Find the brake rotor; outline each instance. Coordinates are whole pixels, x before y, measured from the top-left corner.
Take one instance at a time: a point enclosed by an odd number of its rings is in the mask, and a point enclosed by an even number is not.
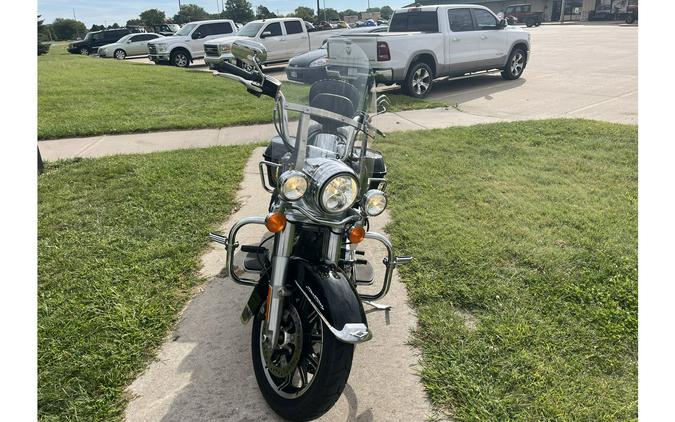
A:
[[[292,374],[296,367],[300,359],[303,347],[303,338],[302,325],[299,314],[294,306],[289,303],[284,309],[282,319],[280,326],[279,337],[277,344],[272,346],[270,337],[263,341],[262,348],[265,363],[270,374],[280,378],[285,378]]]

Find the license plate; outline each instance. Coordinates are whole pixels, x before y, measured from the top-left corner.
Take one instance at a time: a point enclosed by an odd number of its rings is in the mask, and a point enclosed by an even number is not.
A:
[[[290,76],[294,78],[297,77],[297,72],[295,71],[291,71],[290,74]]]

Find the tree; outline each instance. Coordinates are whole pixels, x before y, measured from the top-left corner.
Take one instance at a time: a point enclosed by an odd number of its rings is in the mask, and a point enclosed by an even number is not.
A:
[[[314,14],[314,10],[311,8],[302,6],[298,6],[295,10],[293,14],[294,16],[302,19],[306,21],[310,21],[314,20],[315,15]]]
[[[125,26],[129,27],[132,26],[143,26],[143,21],[140,19],[131,19],[127,21]]]
[[[59,40],[70,40],[75,39],[83,36],[87,33],[87,29],[85,25],[81,22],[73,19],[68,19],[58,18],[52,23],[51,27],[56,39]]]
[[[270,10],[266,7],[261,5],[259,5],[256,10],[256,19],[264,19],[275,18],[278,16],[274,13],[269,11]]]
[[[320,14],[321,14],[320,18],[328,21],[341,19],[337,10],[332,8],[323,8],[325,9],[321,9]]]
[[[158,9],[148,9],[139,14],[140,20],[147,26],[151,26],[161,24],[166,20],[165,12]]]
[[[115,29],[116,29],[120,28],[119,24],[115,22],[111,27],[110,25],[110,28]]]
[[[359,14],[358,12],[352,9],[348,9],[344,10],[339,13],[341,18],[344,18],[344,16],[358,16]]]
[[[197,5],[192,4],[188,4],[182,6],[177,14],[172,18],[174,22],[181,25],[194,21],[204,20],[208,19],[210,15],[201,7]]]
[[[245,0],[227,0],[225,4],[225,8],[223,13],[225,17],[231,19],[236,22],[248,22],[254,20],[255,16],[252,9],[251,3]]]
[[[89,31],[91,32],[104,30],[106,26],[100,25],[93,24]]]
[[[389,6],[384,6],[380,9],[381,17],[381,18],[386,19],[390,19],[390,18],[393,14],[393,9]]]
[[[44,20],[40,19],[41,15],[37,15],[37,36],[38,40],[37,49],[37,54],[39,55],[46,54],[49,50],[50,44],[42,42],[48,39],[45,33],[45,30],[43,24]],[[39,155],[39,149],[38,152]],[[38,159],[41,160],[41,158]]]

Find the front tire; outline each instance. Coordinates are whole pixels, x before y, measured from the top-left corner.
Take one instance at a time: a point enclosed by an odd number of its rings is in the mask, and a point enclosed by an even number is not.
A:
[[[433,75],[431,67],[426,62],[418,62],[411,67],[403,83],[403,88],[407,95],[416,98],[423,98],[427,96],[432,85]]]
[[[86,47],[82,47],[80,50],[80,54],[85,56],[89,56],[90,53],[88,48]]]
[[[635,16],[632,14],[630,14],[626,16],[625,21],[627,24],[631,24],[635,22]]]
[[[527,28],[531,27],[535,25],[535,23],[534,19],[530,18],[529,18],[525,21]]]
[[[170,60],[173,65],[177,67],[182,67],[184,68],[189,67],[190,62],[190,58],[187,52],[183,50],[179,50],[171,53],[171,58]]]
[[[515,48],[511,53],[507,61],[506,65],[501,74],[504,80],[514,80],[520,78],[525,68],[527,61],[527,57],[525,51],[520,48]]]
[[[339,398],[346,384],[351,368],[354,345],[339,342],[332,334],[305,298],[297,290],[295,295],[288,297],[285,301],[278,346],[274,348],[269,347],[263,331],[265,322],[264,307],[256,315],[253,321],[252,338],[252,356],[255,375],[261,392],[268,404],[279,416],[292,421],[303,421],[315,419],[327,412]]]
[[[124,60],[126,57],[126,52],[122,49],[116,49],[114,53],[114,57],[118,60]]]

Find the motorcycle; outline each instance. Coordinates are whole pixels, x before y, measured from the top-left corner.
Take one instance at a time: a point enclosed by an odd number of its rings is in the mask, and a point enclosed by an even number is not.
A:
[[[312,420],[327,412],[339,398],[349,377],[355,345],[370,340],[373,334],[368,326],[364,305],[386,310],[390,307],[374,302],[388,294],[394,267],[413,258],[394,256],[392,245],[385,236],[368,230],[370,218],[380,215],[386,208],[386,168],[382,155],[368,147],[369,140],[382,135],[371,123],[372,115],[386,111],[386,97],[377,97],[375,75],[361,46],[345,37],[328,40],[327,78],[308,85],[293,84],[283,93],[280,81],[264,73],[260,65],[267,60],[264,45],[254,41],[240,40],[233,43],[231,51],[237,62],[225,64],[227,72],[213,72],[217,76],[239,81],[253,96],[274,98],[273,120],[278,135],[272,138],[259,165],[261,184],[271,195],[268,215],[242,218],[232,226],[227,236],[211,232],[211,239],[226,246],[226,273],[233,281],[253,288],[241,316],[242,324],[252,320],[251,346],[254,372],[260,391],[271,408],[282,417],[291,420]],[[373,267],[359,246],[364,239],[371,239],[385,245],[384,278],[380,290],[370,294],[359,293],[356,286],[373,284]],[[258,244],[240,246],[236,239],[239,230],[248,225],[264,225],[269,234]],[[290,120],[298,125],[293,137],[289,128]]]

